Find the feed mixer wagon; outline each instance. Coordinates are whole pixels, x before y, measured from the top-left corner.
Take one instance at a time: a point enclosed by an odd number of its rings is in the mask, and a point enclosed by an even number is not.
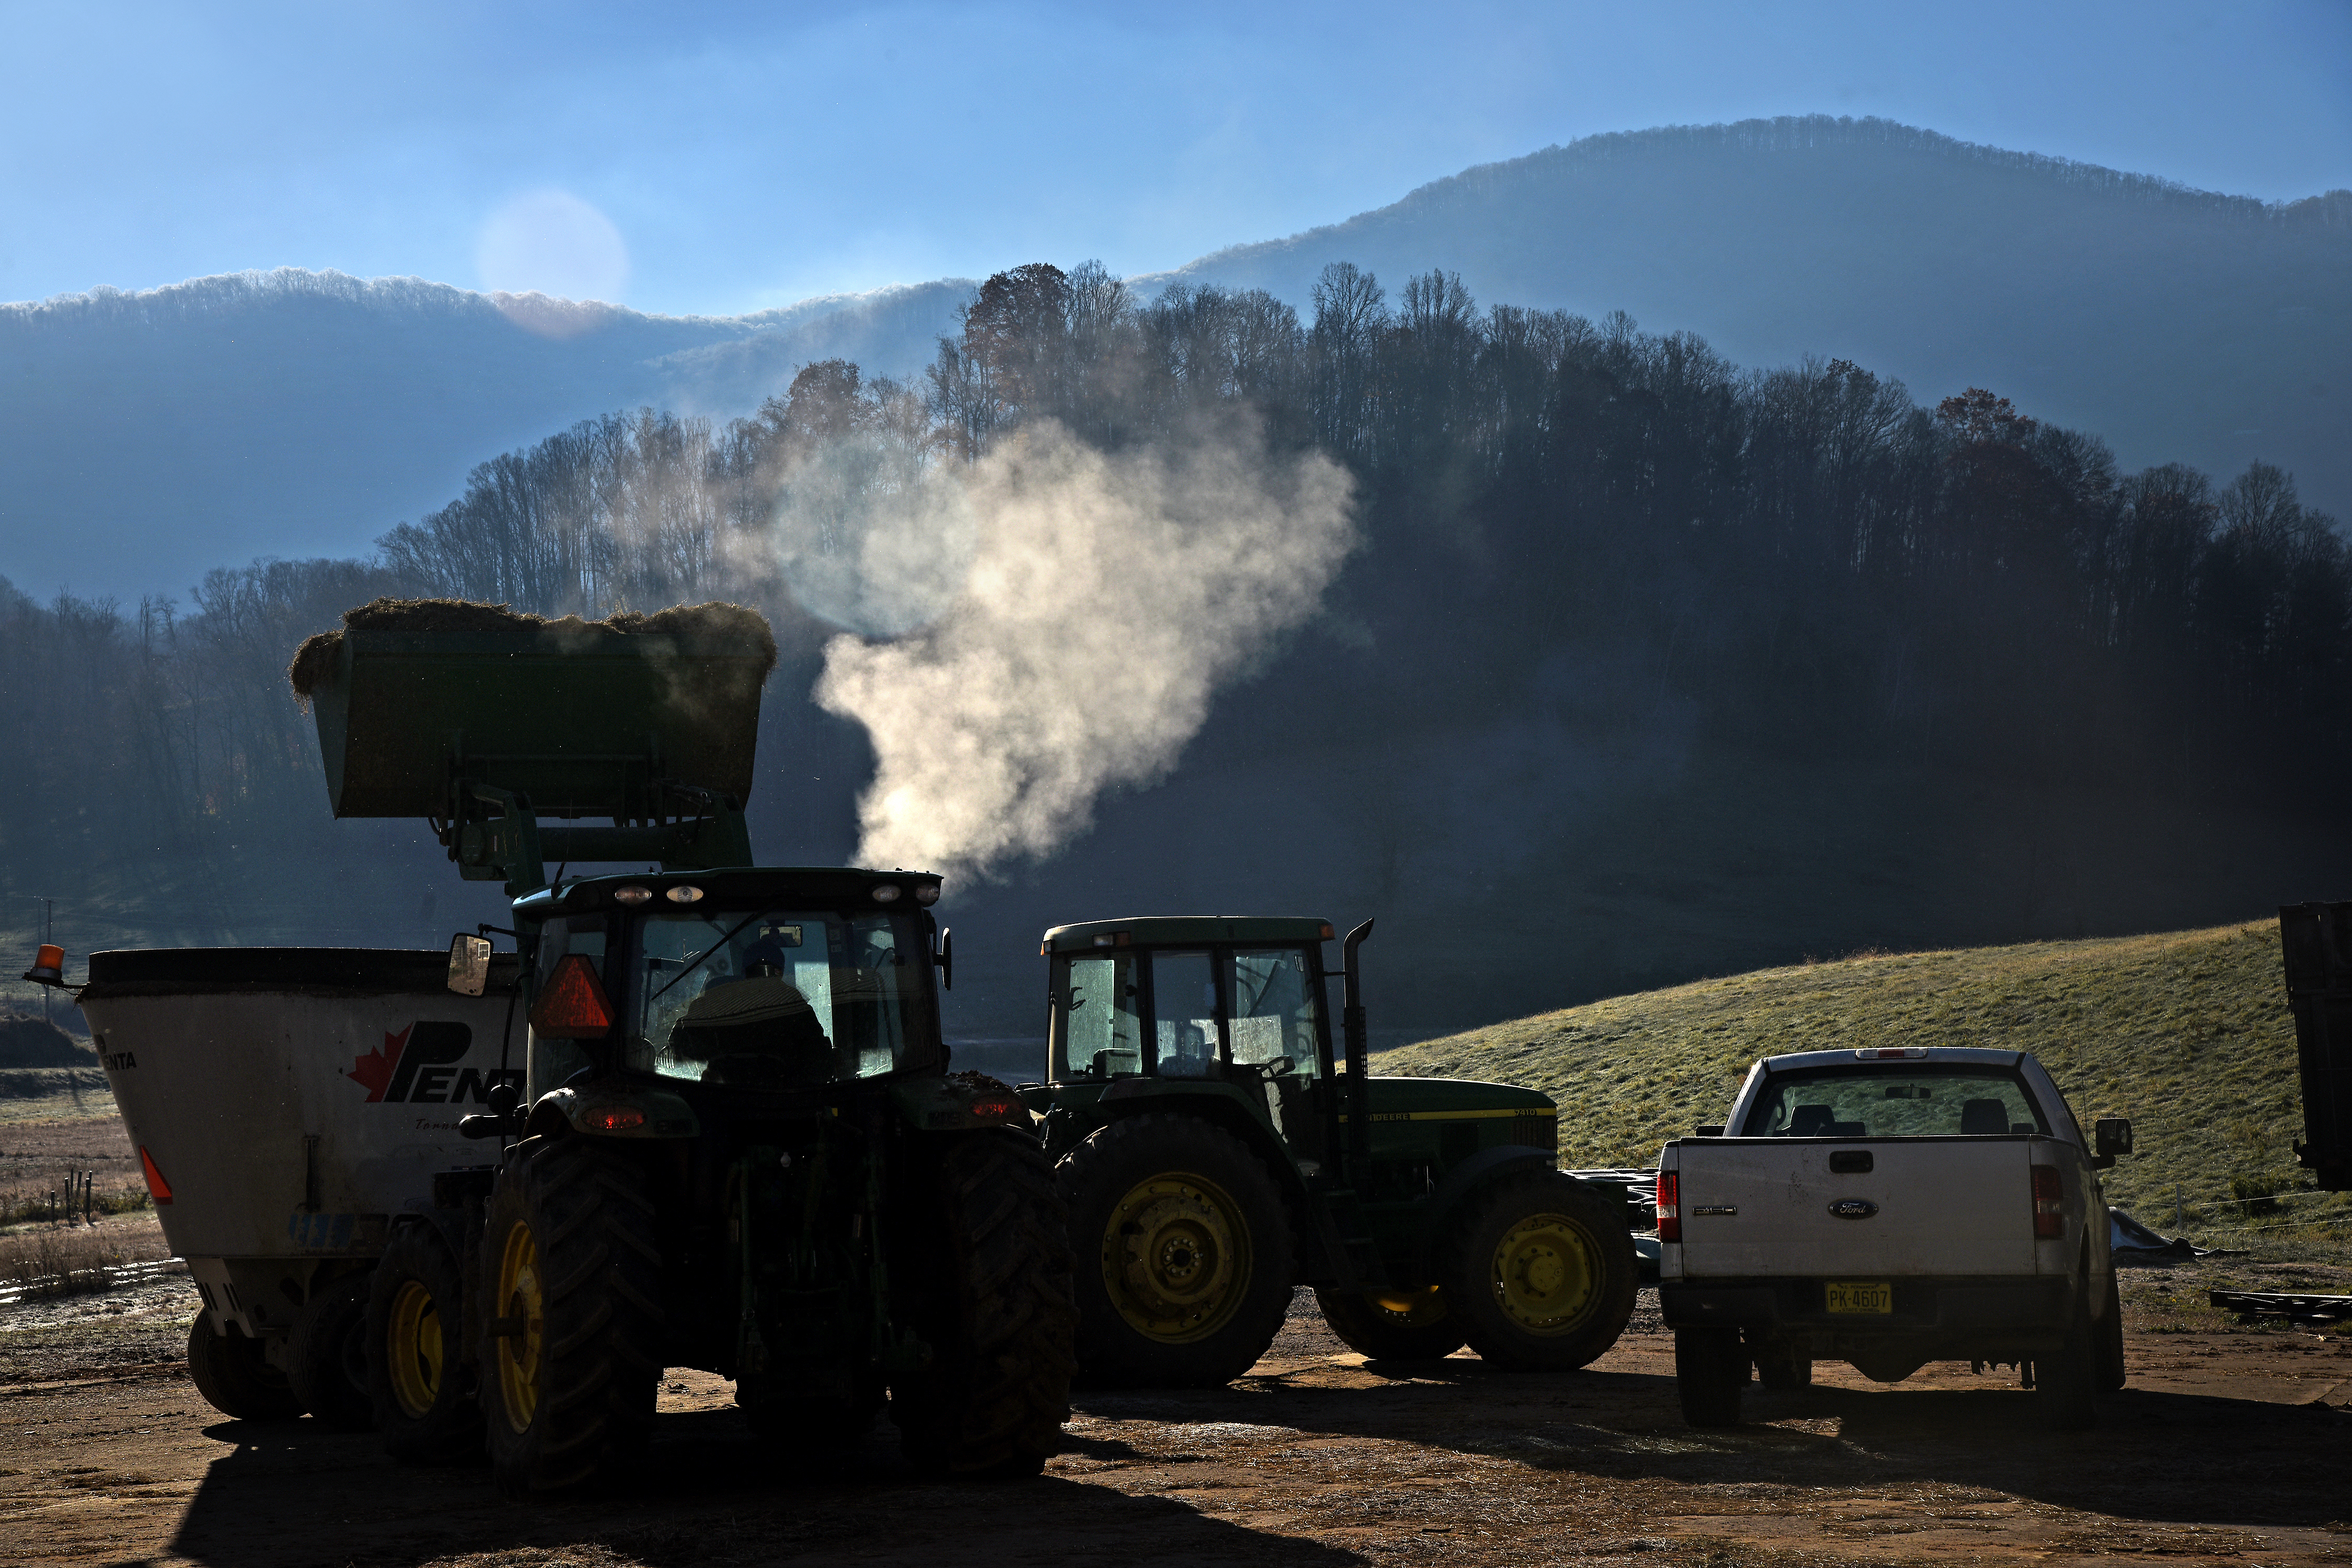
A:
[[[372,1425],[362,1331],[370,1277],[395,1226],[431,1209],[437,1173],[480,1158],[457,1122],[520,1073],[501,1067],[519,977],[511,956],[493,962],[479,996],[450,994],[443,952],[313,948],[182,948],[94,952],[79,996],[172,1251],[187,1260],[204,1307],[191,1326],[187,1360],[199,1391],[226,1415],[256,1420],[310,1413],[341,1426]]]

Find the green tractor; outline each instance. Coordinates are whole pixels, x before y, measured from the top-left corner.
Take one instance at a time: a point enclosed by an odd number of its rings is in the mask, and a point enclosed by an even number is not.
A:
[[[1041,951],[1049,962],[1049,1082],[1019,1090],[1043,1124],[1070,1215],[1081,1375],[1105,1384],[1220,1385],[1249,1369],[1279,1331],[1296,1283],[1313,1286],[1325,1320],[1341,1341],[1370,1358],[1438,1358],[1468,1344],[1487,1363],[1523,1372],[1583,1367],[1614,1342],[1630,1316],[1638,1283],[1624,1184],[1557,1172],[1557,1105],[1541,1092],[1496,1083],[1370,1076],[1357,957],[1371,922],[1352,931],[1342,946],[1344,1070],[1335,1061],[1323,949],[1334,927],[1314,919],[1195,917],[1093,921],[1047,931]]]
[[[951,981],[952,946],[931,915],[940,879],[917,872],[752,868],[743,816],[760,688],[774,656],[764,621],[731,605],[598,623],[539,623],[470,605],[378,605],[297,658],[295,683],[313,703],[338,816],[428,816],[463,877],[504,881],[522,962],[508,1016],[528,1019],[522,1068],[476,1090],[468,1115],[446,1068],[420,1070],[409,1113],[448,1116],[496,1152],[492,1162],[436,1175],[429,1202],[399,1217],[371,1284],[364,1341],[378,1430],[394,1457],[424,1462],[488,1451],[499,1487],[513,1495],[574,1488],[628,1463],[648,1438],[664,1368],[695,1366],[731,1379],[754,1430],[816,1462],[846,1454],[886,1406],[909,1458],[934,1474],[1033,1475],[1059,1447],[1074,1356],[1066,1217],[1030,1115],[1006,1085],[946,1071],[936,990]],[[451,989],[480,995],[490,973],[488,928],[452,943]],[[656,863],[659,869],[549,880],[551,860]],[[422,1026],[386,1047],[416,1051]]]

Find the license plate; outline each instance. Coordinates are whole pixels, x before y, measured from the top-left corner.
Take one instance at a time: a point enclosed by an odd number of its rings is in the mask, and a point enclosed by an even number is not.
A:
[[[1832,1282],[1825,1283],[1827,1311],[1833,1313],[1862,1313],[1892,1314],[1892,1285],[1885,1282]]]

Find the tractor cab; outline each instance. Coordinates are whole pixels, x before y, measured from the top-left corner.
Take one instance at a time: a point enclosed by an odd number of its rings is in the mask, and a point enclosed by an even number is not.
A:
[[[1313,1166],[1336,1144],[1339,1111],[1322,947],[1335,933],[1327,921],[1296,918],[1161,917],[1060,926],[1046,933],[1042,949],[1051,964],[1048,1003],[1048,1072],[1055,1084],[1073,1087],[1143,1079],[1142,1089],[1231,1085],[1289,1147],[1294,1159]]]
[[[759,869],[600,877],[567,882],[515,901],[518,928],[535,932],[528,1101],[570,1083],[605,1077],[703,1100],[716,1094],[823,1096],[861,1082],[940,1071],[943,1058],[934,975],[942,965],[941,933],[929,911],[941,886],[934,876],[834,868]]]

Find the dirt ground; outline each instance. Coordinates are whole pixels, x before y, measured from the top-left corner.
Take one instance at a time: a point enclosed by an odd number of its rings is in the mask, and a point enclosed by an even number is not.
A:
[[[1644,1565],[1885,1563],[2352,1563],[2352,1330],[2242,1329],[2200,1304],[2210,1282],[2245,1274],[2213,1262],[2130,1278],[2131,1382],[2091,1435],[2046,1435],[2008,1378],[1938,1365],[1892,1389],[1829,1365],[1811,1391],[1749,1394],[1750,1426],[1709,1433],[1685,1428],[1675,1408],[1670,1348],[1649,1292],[1631,1331],[1592,1370],[1559,1378],[1492,1374],[1470,1360],[1369,1365],[1328,1336],[1305,1295],[1271,1353],[1236,1386],[1210,1392],[1080,1393],[1065,1451],[1040,1482],[1006,1486],[921,1483],[899,1467],[886,1422],[839,1474],[792,1474],[749,1436],[722,1381],[695,1373],[667,1377],[657,1441],[642,1468],[593,1498],[523,1506],[500,1500],[481,1468],[403,1469],[382,1458],[370,1436],[225,1420],[198,1398],[180,1361],[194,1294],[184,1278],[104,1295],[0,1308],[0,1562],[53,1564],[397,1565],[532,1568],[787,1563],[1280,1563],[1285,1565],[1623,1563]],[[2272,1269],[2271,1289],[2352,1290],[2339,1271]]]

